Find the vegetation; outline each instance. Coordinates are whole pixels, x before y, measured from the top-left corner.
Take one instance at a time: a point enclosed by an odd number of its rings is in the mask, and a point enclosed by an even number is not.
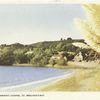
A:
[[[25,45],[18,43],[13,44],[9,45],[5,45],[7,44],[0,45],[0,65],[15,65],[17,64],[19,66],[42,66],[40,67],[47,65],[49,66],[49,63],[52,67],[61,68],[65,68],[74,69],[75,73],[74,75],[68,78],[47,86],[47,87],[42,88],[39,90],[46,91],[51,91],[55,90],[64,91],[84,91],[82,90],[89,91],[96,91],[100,90],[100,65],[100,13],[100,5],[94,4],[87,4],[89,5],[84,5],[84,9],[85,8],[87,13],[87,17],[88,17],[86,21],[80,20],[81,19],[76,20],[76,23],[81,32],[84,34],[84,40],[82,39],[73,39],[69,37],[70,38],[65,39],[61,38],[60,41],[48,41],[40,42],[28,45]],[[76,59],[74,58],[79,58],[81,55],[81,59]],[[70,65],[66,67],[66,64]]]
[[[81,40],[77,39],[73,39],[69,38],[67,40],[63,39],[65,40],[61,39],[60,41],[49,41],[41,42],[33,44],[28,45],[24,45],[17,43],[9,45],[3,44],[4,45],[0,45],[0,65],[5,65],[22,64],[32,64],[34,66],[43,66],[49,64],[53,65],[54,66],[55,64],[62,65],[66,65],[67,63],[67,61],[72,61],[74,59],[75,55],[77,55],[80,51],[84,53],[83,54],[84,56],[86,52],[89,56],[87,56],[89,61],[90,57],[92,59],[90,60],[97,58],[96,53],[96,52],[91,49],[88,53],[88,50],[86,49],[80,48],[73,45],[73,43],[77,42],[84,43],[84,40],[80,39]],[[54,59],[50,59],[53,57],[55,57]],[[62,52],[62,54],[58,54],[60,53]],[[86,58],[85,58],[83,59],[88,59]],[[55,59],[58,58],[60,59]]]
[[[100,82],[100,64],[96,64],[95,62],[95,65],[96,66],[92,66],[94,63],[94,61],[92,64],[91,62],[89,63],[84,64],[83,68],[82,66],[77,67],[75,63],[73,66],[69,66],[70,69],[73,69],[74,73],[75,74],[71,76],[64,79],[58,81],[54,83],[48,84],[47,86],[43,86],[36,89],[36,90],[41,91],[100,91],[100,84],[99,86]],[[88,67],[84,68],[84,66],[87,64],[87,66],[91,66],[92,68],[86,68]]]
[[[14,62],[14,58],[12,50],[11,51],[9,47],[5,47],[1,49],[0,50],[0,64],[3,65],[10,65]]]
[[[67,66],[67,68],[70,67],[72,69],[74,69],[74,75],[68,78],[67,76],[67,78],[55,83],[56,84],[51,84],[45,87],[40,88],[39,90],[44,91],[100,91],[100,59],[100,4],[87,4],[83,5],[83,9],[84,7],[87,15],[86,17],[88,18],[84,21],[79,19],[75,20],[75,22],[81,33],[83,33],[85,42],[89,45],[82,44],[82,46],[79,45],[82,43],[78,43],[77,47],[80,47],[79,49],[77,48],[77,52],[81,51],[82,52],[78,54],[82,54],[83,58],[81,62],[69,62],[67,63],[71,66]]]
[[[98,52],[99,54],[100,52],[100,4],[84,4],[83,7],[85,10],[87,17],[86,15],[86,20],[77,19],[76,22],[75,20],[76,25],[80,31],[82,33],[87,44],[91,46],[91,48]]]

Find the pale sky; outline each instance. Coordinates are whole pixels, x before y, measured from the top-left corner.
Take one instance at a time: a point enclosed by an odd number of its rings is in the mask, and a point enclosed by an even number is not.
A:
[[[36,42],[45,41],[60,40],[60,38],[64,38],[67,39],[67,37],[78,38],[82,38],[81,34],[78,32],[73,22],[74,18],[80,18],[84,19],[85,18],[85,14],[83,9],[82,9],[80,5],[76,4],[31,4],[23,5],[19,4],[15,5],[6,5],[8,4],[2,5],[1,3],[0,8],[0,44],[9,44],[18,42],[20,43],[27,44],[31,44]]]

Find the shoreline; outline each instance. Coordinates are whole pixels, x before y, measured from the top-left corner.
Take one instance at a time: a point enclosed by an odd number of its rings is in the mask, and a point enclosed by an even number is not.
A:
[[[100,92],[100,85],[99,87],[100,81],[100,76],[99,78],[100,74],[100,63],[90,62],[70,62],[69,61],[68,66],[67,68],[72,69],[75,73],[73,76],[68,79],[66,78],[67,79],[63,79],[59,81],[54,84],[52,84],[40,89],[39,91],[97,91],[99,90]]]
[[[0,88],[0,92],[6,92],[4,91],[11,92],[15,92],[20,91],[24,92],[25,91],[30,92],[36,90],[36,91],[40,89],[42,86],[42,88],[49,85],[61,80],[62,79],[68,78],[72,76],[73,72],[69,73],[68,72],[63,75],[58,76],[49,78],[47,79],[42,80],[34,82],[32,82],[20,85],[12,86],[6,87],[2,87]],[[33,88],[34,88],[34,89],[33,90]]]
[[[88,68],[92,68],[99,65],[100,63],[95,62],[93,61],[87,62],[83,61],[81,62],[71,61],[67,61],[69,62],[65,65],[57,65],[57,64],[53,66],[49,64],[41,66],[36,66],[32,64],[22,63],[24,64],[20,64],[6,65],[0,65],[0,66],[4,66],[11,67],[9,66],[18,67],[41,67],[54,68],[65,68],[63,69],[68,68],[79,68],[77,67],[81,68],[79,67]],[[92,63],[92,67],[91,65]]]
[[[69,64],[65,66],[61,66],[57,65],[52,67],[53,66],[44,66],[47,68],[60,68],[69,69],[73,71],[74,72],[74,76],[73,74],[72,76],[68,78],[69,77],[60,78],[60,80],[53,82],[48,83],[50,84],[46,83],[45,85],[43,84],[39,85],[39,87],[35,89],[31,87],[33,89],[30,91],[35,91],[33,90],[38,91],[97,91],[99,90],[100,92],[100,85],[99,87],[100,81],[100,63],[97,63],[93,61],[89,62],[84,62],[86,61],[80,62],[71,62],[71,61],[67,63]]]

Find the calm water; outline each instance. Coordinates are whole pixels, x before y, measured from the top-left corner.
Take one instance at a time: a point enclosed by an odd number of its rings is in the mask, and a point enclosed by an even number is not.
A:
[[[57,76],[63,75],[71,72],[70,70],[62,69],[47,68],[43,68],[37,67],[38,68],[34,67],[11,67],[13,66],[9,67],[5,66],[0,66],[0,87],[4,87],[16,85],[22,84],[35,81],[42,80],[49,78],[51,78]]]

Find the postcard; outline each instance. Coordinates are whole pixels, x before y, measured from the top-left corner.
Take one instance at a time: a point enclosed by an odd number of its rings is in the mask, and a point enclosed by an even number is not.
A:
[[[68,1],[68,3],[64,1],[54,1],[54,3],[51,1],[38,2],[18,1],[11,1],[11,3],[6,1],[6,2],[0,3],[0,98],[14,99],[18,98],[22,100],[28,99],[45,100],[49,99],[55,100],[53,99],[61,100],[63,97],[63,100],[67,99],[72,100],[77,100],[75,99],[81,100],[85,99],[92,100],[99,100],[100,96],[100,67],[100,9],[100,4],[95,2],[85,2],[81,3]]]

